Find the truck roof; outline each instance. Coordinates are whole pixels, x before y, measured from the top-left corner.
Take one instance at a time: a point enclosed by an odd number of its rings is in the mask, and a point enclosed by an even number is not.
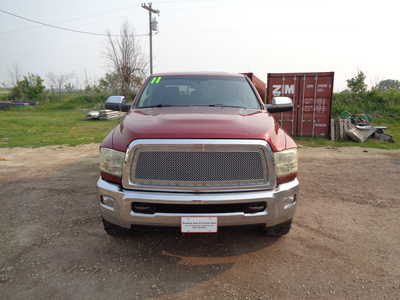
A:
[[[209,76],[234,77],[244,77],[244,75],[242,74],[237,73],[219,72],[164,72],[166,73],[161,73],[153,74],[152,76],[198,76]]]

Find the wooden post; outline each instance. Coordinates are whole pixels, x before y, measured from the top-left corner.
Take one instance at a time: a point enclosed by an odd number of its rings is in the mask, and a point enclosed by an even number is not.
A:
[[[343,128],[344,130],[343,125],[343,119],[339,119],[339,136],[341,141],[343,138]]]
[[[335,120],[332,118],[331,117],[330,124],[331,129],[330,133],[331,131],[331,135],[330,137],[331,141],[334,141],[335,139]]]
[[[335,140],[339,140],[340,136],[339,135],[339,119],[335,119]]]

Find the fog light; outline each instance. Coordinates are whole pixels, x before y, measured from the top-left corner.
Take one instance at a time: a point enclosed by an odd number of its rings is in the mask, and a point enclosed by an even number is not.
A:
[[[266,207],[266,203],[264,202],[260,203],[254,203],[250,204],[245,208],[244,212],[249,214],[254,213],[256,213],[264,211]]]
[[[154,214],[154,205],[150,204],[142,203],[133,203],[132,206],[132,210],[135,212],[145,214]]]
[[[113,209],[114,203],[114,199],[112,197],[103,195],[101,197],[101,203],[105,206],[106,206],[111,209]]]
[[[296,205],[296,194],[294,195],[292,195],[284,198],[283,201],[283,207],[284,209],[288,209]]]

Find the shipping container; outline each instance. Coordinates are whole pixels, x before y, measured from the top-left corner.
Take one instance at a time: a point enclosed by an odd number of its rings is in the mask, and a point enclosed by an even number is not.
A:
[[[328,138],[330,134],[330,124],[334,76],[334,72],[321,72],[317,73],[268,73],[267,103],[272,103],[273,96],[286,96],[291,98],[294,106],[293,111],[273,114],[275,118],[286,132],[293,136],[316,137],[323,137]]]
[[[257,90],[264,103],[266,103],[266,83],[260,79],[252,73],[240,73],[247,76],[253,84]]]

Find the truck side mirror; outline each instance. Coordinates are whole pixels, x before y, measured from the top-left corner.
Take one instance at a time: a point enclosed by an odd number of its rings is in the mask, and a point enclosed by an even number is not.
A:
[[[288,97],[273,97],[272,100],[272,104],[267,104],[266,107],[268,112],[272,113],[283,112],[292,111],[293,109],[293,105],[292,100]]]
[[[111,96],[106,100],[105,107],[107,109],[116,111],[127,112],[130,110],[131,106],[130,104],[125,104],[125,97],[123,96]]]

